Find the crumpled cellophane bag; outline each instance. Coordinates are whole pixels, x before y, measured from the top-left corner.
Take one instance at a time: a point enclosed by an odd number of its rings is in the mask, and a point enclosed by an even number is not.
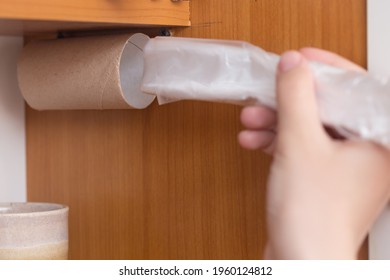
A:
[[[150,40],[144,50],[145,64],[142,88],[144,92],[156,95],[160,104],[181,100],[198,100],[249,105],[260,104],[277,110],[275,91],[275,78],[279,56],[265,51],[248,43],[240,41],[231,41],[166,37],[157,37]],[[354,72],[318,63],[311,63],[312,70],[315,78],[316,92],[322,123],[336,130],[339,134],[347,138],[354,138],[370,140],[390,148],[390,83],[389,78],[375,77],[367,73]]]

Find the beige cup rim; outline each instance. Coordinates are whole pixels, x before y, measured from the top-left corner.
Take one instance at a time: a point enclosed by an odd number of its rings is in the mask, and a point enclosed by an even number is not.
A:
[[[53,215],[57,215],[59,214],[68,212],[69,208],[67,205],[57,203],[39,202],[0,202],[0,217],[21,216],[32,216]],[[39,207],[45,207],[46,205],[47,209],[45,210],[44,208],[39,210],[34,211],[18,212],[8,212],[7,209],[12,209],[10,208],[17,206],[21,206],[19,205],[23,205],[27,206],[32,207],[31,210],[33,210],[34,206]]]

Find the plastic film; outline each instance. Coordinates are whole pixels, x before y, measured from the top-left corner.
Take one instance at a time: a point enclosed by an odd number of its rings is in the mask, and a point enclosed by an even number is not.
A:
[[[145,65],[142,86],[143,91],[150,94],[156,95],[160,104],[181,100],[198,100],[231,103],[245,105],[261,104],[276,110],[277,106],[275,98],[275,77],[279,56],[265,51],[246,42],[164,37],[157,37],[149,41],[144,51]],[[373,140],[390,148],[390,83],[388,78],[376,77],[366,73],[350,71],[318,63],[310,63],[315,79],[316,94],[319,106],[321,120],[324,124],[333,128],[345,138]]]

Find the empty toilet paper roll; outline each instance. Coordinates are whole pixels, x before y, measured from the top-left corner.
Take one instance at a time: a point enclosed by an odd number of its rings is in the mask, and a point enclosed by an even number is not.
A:
[[[126,109],[130,108],[143,109],[153,102],[154,96],[142,93],[140,89],[143,72],[143,49],[149,39],[145,34],[121,35],[49,40],[33,42],[27,45],[22,52],[18,64],[18,77],[20,90],[28,104],[33,108],[39,110],[105,109]]]

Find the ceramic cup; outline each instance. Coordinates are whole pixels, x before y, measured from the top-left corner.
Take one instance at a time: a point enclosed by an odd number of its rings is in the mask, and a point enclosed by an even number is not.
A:
[[[68,207],[60,204],[42,203],[0,203],[0,259],[16,260],[21,259],[25,260],[30,259],[37,259],[41,260],[48,259],[68,259]]]

